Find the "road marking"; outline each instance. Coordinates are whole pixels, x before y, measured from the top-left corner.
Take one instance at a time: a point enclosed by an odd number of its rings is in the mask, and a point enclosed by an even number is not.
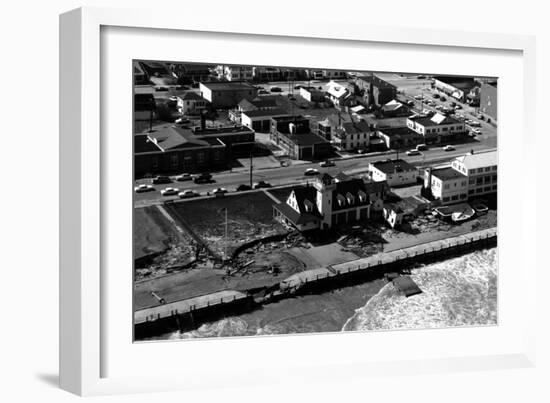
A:
[[[163,216],[168,220],[175,226],[176,230],[182,234],[184,234],[184,231],[176,222],[171,216],[164,208],[162,205],[156,205],[156,206]]]

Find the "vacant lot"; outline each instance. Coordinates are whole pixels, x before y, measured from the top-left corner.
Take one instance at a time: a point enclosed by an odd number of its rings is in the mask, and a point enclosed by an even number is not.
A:
[[[179,239],[178,234],[173,226],[160,212],[154,205],[149,207],[139,208],[134,208],[134,229],[133,233],[134,249],[134,258],[138,259],[150,254],[158,253],[167,249],[171,243]]]
[[[252,240],[281,232],[285,229],[277,222],[273,218],[272,206],[275,202],[263,192],[251,193],[204,200],[189,201],[182,203],[175,203],[170,208],[175,212],[175,217],[179,219],[198,236],[209,245],[212,250],[222,256],[226,247],[229,256],[237,246]],[[225,209],[227,209],[227,243],[225,239]]]

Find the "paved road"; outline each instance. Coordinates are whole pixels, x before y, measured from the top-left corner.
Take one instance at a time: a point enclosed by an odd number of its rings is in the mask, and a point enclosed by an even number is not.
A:
[[[365,171],[369,163],[390,157],[394,158],[396,153],[384,155],[368,156],[337,161],[335,167],[320,168],[317,163],[309,163],[276,168],[253,171],[253,182],[264,180],[275,186],[287,184],[304,183],[314,177],[303,176],[306,168],[316,167],[321,173],[325,172],[334,175],[342,171],[351,173]],[[223,187],[230,191],[234,191],[239,184],[249,184],[249,171],[241,170],[237,172],[225,172],[213,175],[215,183],[205,184],[196,184],[191,181],[160,185],[155,185],[155,191],[146,193],[135,194],[135,206],[141,206],[158,203],[158,202],[178,198],[175,196],[162,196],[159,190],[169,187],[176,187],[181,191],[189,188],[201,193],[210,192],[218,187]],[[444,163],[457,156],[462,155],[472,150],[478,151],[488,149],[483,143],[475,142],[455,146],[456,151],[446,152],[440,147],[435,147],[424,152],[419,156],[409,156],[400,152],[399,157],[417,166],[424,166],[431,164]],[[141,179],[135,183],[147,183],[151,180]]]

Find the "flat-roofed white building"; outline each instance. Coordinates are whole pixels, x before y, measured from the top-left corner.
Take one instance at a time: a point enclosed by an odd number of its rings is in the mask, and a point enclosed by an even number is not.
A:
[[[402,186],[416,183],[419,172],[418,168],[401,159],[397,159],[393,160],[389,159],[387,160],[379,161],[369,164],[368,171],[373,181],[386,181],[389,186]]]

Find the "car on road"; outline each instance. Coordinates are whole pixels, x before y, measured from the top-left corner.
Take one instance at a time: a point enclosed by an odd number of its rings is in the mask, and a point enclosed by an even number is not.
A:
[[[152,184],[167,184],[172,182],[172,180],[167,176],[158,176],[152,179]]]
[[[175,180],[180,182],[185,181],[189,181],[193,179],[192,175],[188,173],[184,173],[175,177]]]
[[[259,90],[258,93],[259,94],[263,95],[268,94],[269,94],[269,92],[265,90]]]
[[[434,93],[433,96],[433,98],[437,99],[440,98],[440,95],[436,93]]]
[[[445,145],[447,146],[443,147],[443,150],[446,151],[454,151],[455,149],[454,147],[450,145]]]
[[[409,100],[405,103],[409,106],[414,106],[414,101],[410,100]]]
[[[151,185],[143,184],[137,185],[134,189],[136,193],[143,193],[153,191],[156,189]]]
[[[191,122],[188,118],[185,118],[181,117],[177,119],[176,118],[175,123],[180,124],[187,124]]]
[[[254,184],[254,189],[269,188],[271,187],[271,184],[267,182],[263,181],[260,181]]]
[[[280,87],[274,86],[270,88],[270,91],[273,92],[282,92],[282,89]]]
[[[471,126],[476,127],[480,127],[481,125],[481,123],[473,120],[471,120],[467,123]]]
[[[474,128],[470,131],[476,135],[480,135],[481,134],[481,130],[477,128]]]
[[[179,193],[179,189],[178,188],[168,187],[164,189],[163,189],[160,191],[161,195],[166,196],[171,196],[176,195]]]
[[[247,191],[252,189],[253,188],[249,185],[244,184],[240,184],[240,185],[236,187],[236,191],[238,192],[243,191]]]
[[[304,175],[307,176],[314,176],[319,174],[319,171],[316,169],[313,168],[309,168],[305,170]]]
[[[223,194],[227,193],[227,189],[223,188],[224,187],[221,187],[214,189],[212,192],[213,195],[218,196],[225,195]]]
[[[443,103],[444,102],[446,101],[446,97],[442,96],[441,95],[440,99]]]
[[[300,90],[302,87],[302,85],[296,85],[294,88],[294,90]]]
[[[417,79],[426,79],[426,76],[424,75],[419,75],[418,74]]]
[[[179,198],[185,199],[186,198],[191,198],[200,196],[200,194],[190,189],[188,189],[178,193]]]
[[[406,155],[410,156],[421,155],[421,152],[415,149],[411,149],[406,152]]]
[[[420,100],[423,98],[422,95],[417,95],[413,97],[415,98],[413,99]]]
[[[213,181],[212,176],[211,174],[207,173],[201,173],[203,174],[197,175],[193,178],[194,183],[200,184],[205,183],[209,183]]]
[[[416,150],[419,151],[424,151],[428,149],[429,148],[425,145],[427,144],[419,144],[416,146]]]
[[[334,167],[336,165],[333,161],[329,160],[326,160],[319,163],[320,168],[321,167]]]

